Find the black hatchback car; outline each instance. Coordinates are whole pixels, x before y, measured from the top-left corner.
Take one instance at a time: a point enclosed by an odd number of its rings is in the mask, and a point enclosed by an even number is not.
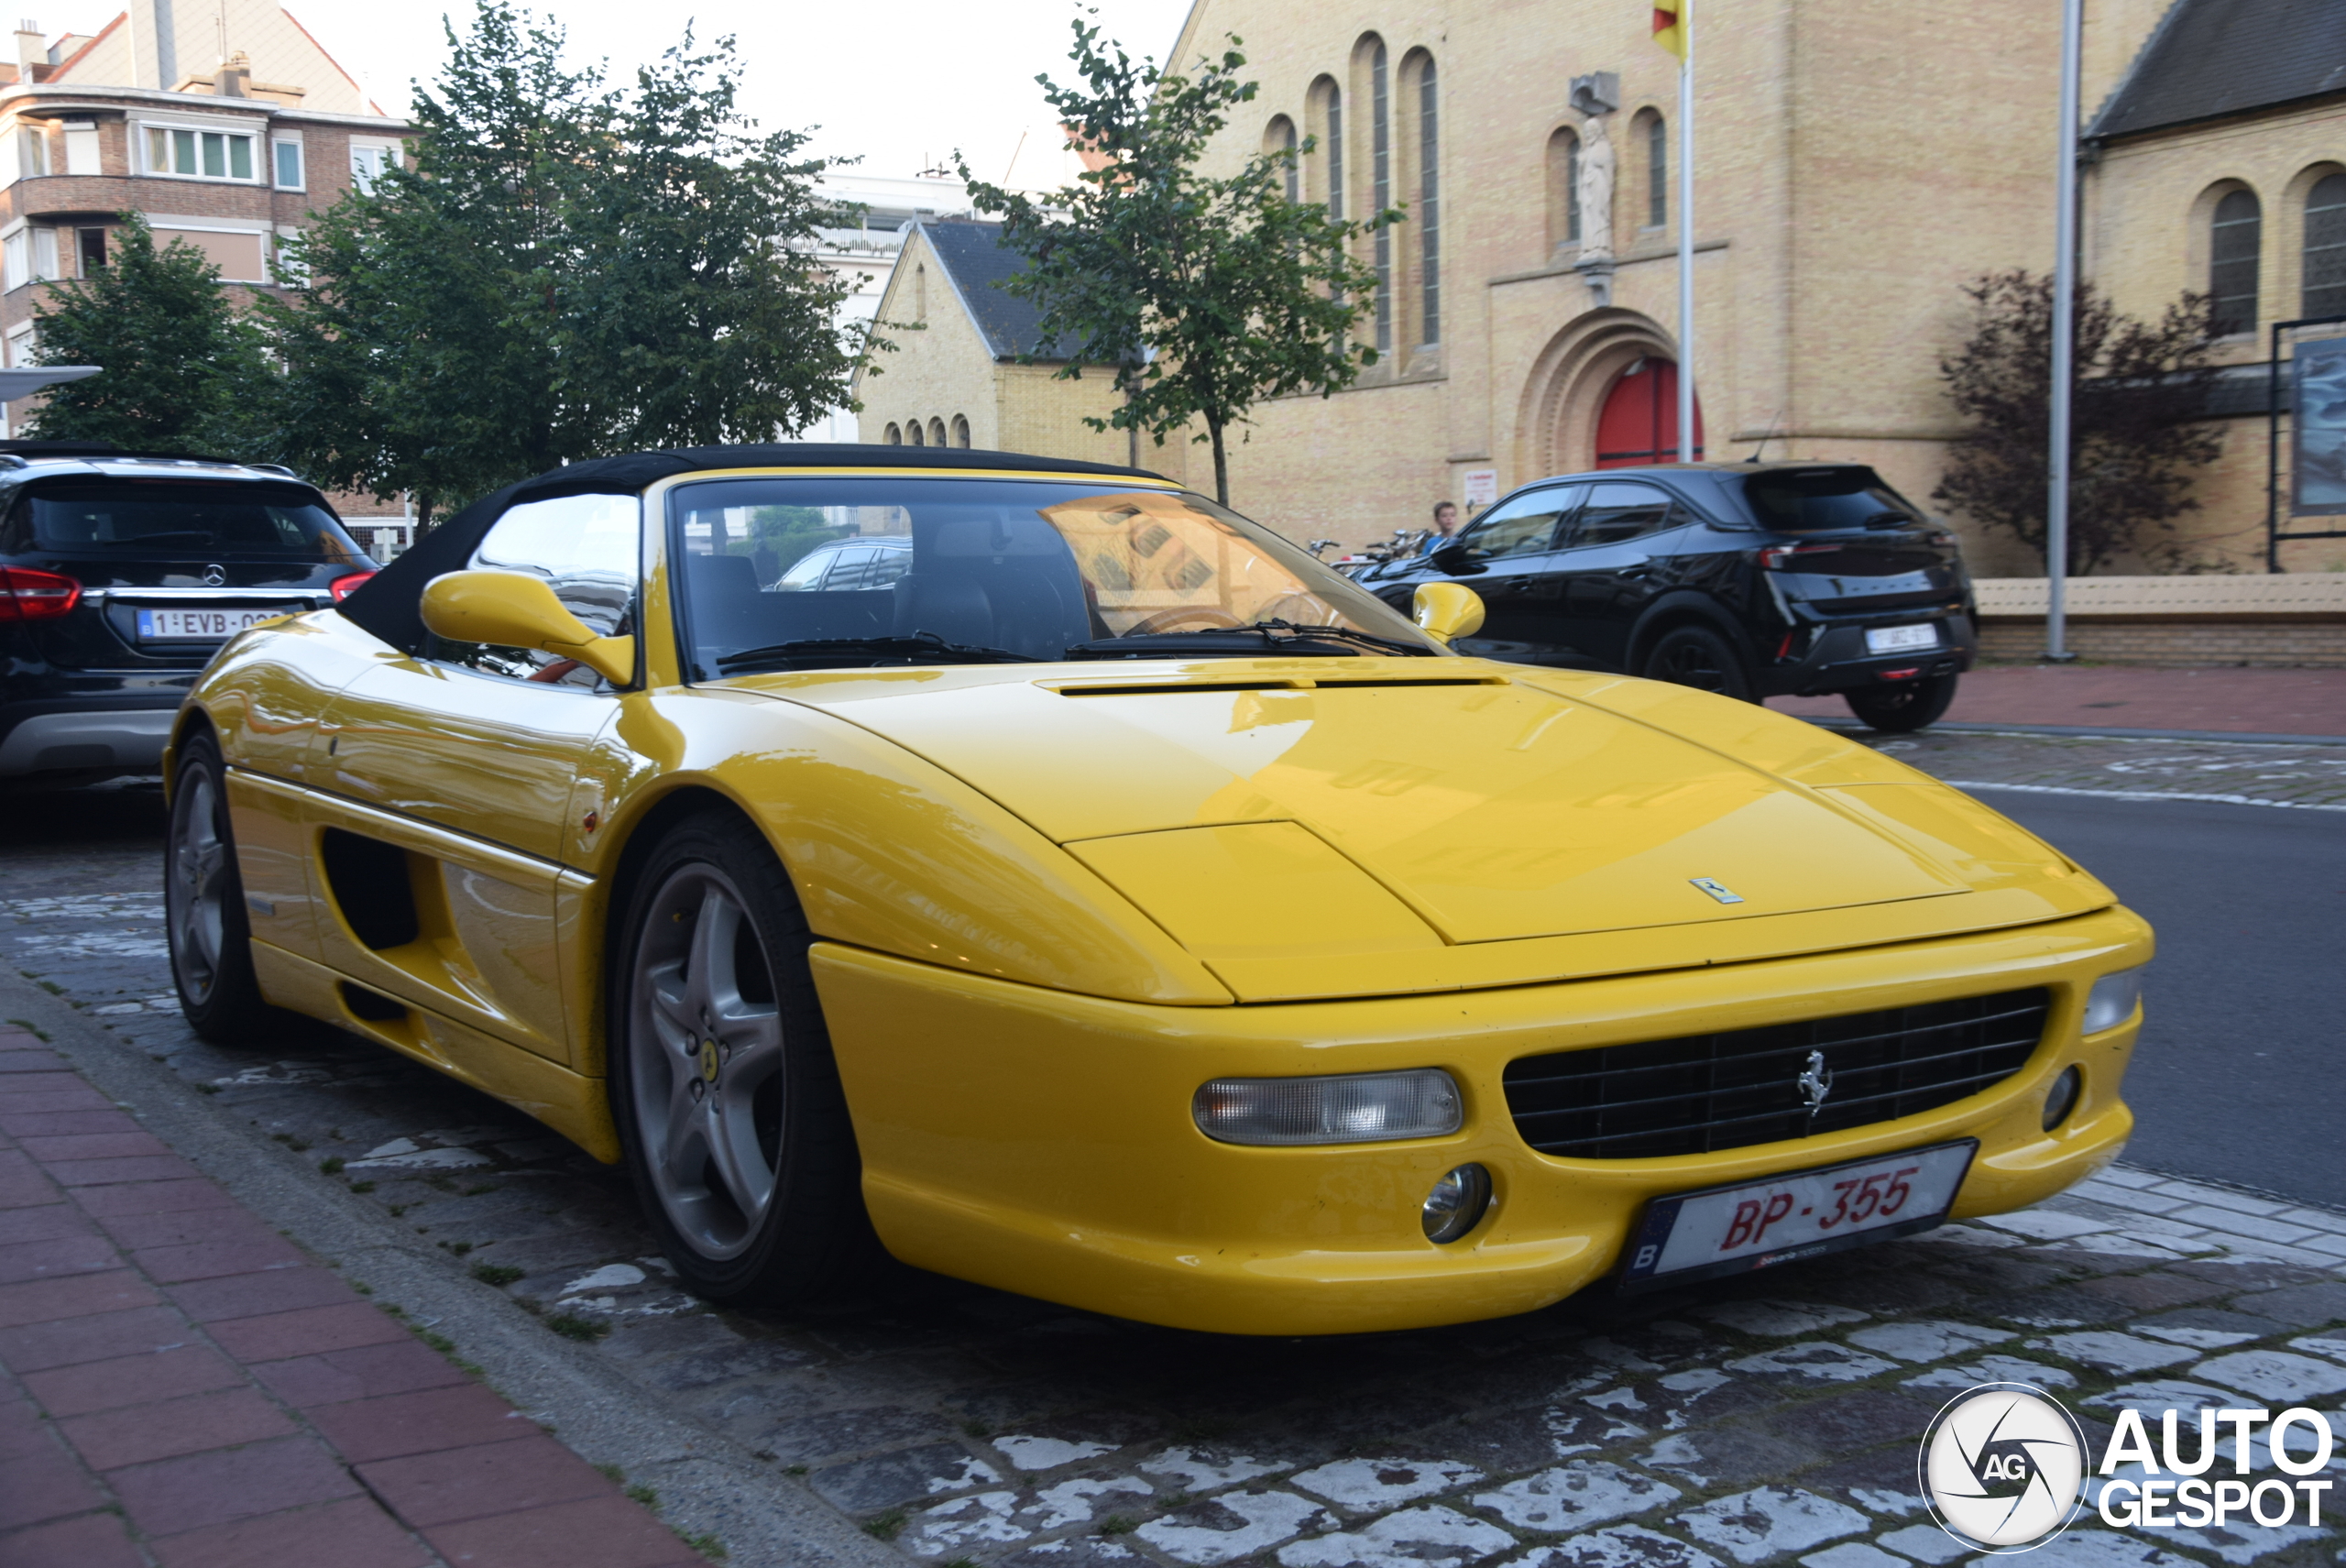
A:
[[[285,470],[192,458],[139,455],[93,444],[0,443],[0,785],[67,784],[158,771],[172,717],[196,675],[225,640],[257,620],[337,603],[376,570],[320,493]]]
[[[1943,716],[1977,651],[1975,606],[1956,539],[1865,466],[1836,464],[1742,464],[1622,468],[1543,479],[1507,495],[1437,551],[1373,565],[1354,579],[1406,613],[1419,584],[1453,579],[1475,589],[1487,613],[1477,635],[1454,641],[1460,652],[1511,662],[1640,674],[1754,701],[1773,695],[1840,693],[1859,719],[1877,729],[1916,730]]]

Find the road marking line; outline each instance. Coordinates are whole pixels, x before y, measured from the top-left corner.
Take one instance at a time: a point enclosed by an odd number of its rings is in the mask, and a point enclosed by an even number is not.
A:
[[[1941,783],[1965,791],[1995,790],[2140,801],[2190,801],[2341,812],[2346,812],[2346,804],[2307,803],[2263,799],[2236,795],[2199,793],[2100,790],[2074,787],[1941,779]]]

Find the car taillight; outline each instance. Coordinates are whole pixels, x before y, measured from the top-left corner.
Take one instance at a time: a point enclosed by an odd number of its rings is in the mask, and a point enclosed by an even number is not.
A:
[[[27,620],[53,620],[65,616],[76,607],[82,592],[82,585],[70,576],[29,568],[0,567],[0,598],[18,618]]]
[[[371,578],[376,574],[370,571],[349,575],[334,580],[330,586],[333,601],[338,604]]]
[[[1795,556],[1836,553],[1841,548],[1840,544],[1828,543],[1804,543],[1767,547],[1758,551],[1759,560],[1763,568],[1772,570],[1783,569],[1787,561]]]

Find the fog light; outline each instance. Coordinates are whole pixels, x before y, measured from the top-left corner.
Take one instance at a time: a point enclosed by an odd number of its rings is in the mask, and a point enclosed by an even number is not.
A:
[[[2132,1015],[2141,999],[2143,969],[2139,967],[2105,975],[2097,980],[2088,992],[2081,1025],[2081,1033],[2093,1034],[2122,1025]]]
[[[1463,1122],[1461,1094],[1449,1074],[1437,1069],[1312,1078],[1215,1080],[1200,1087],[1193,1097],[1193,1117],[1201,1131],[1217,1141],[1255,1146],[1293,1146],[1373,1142],[1443,1135],[1458,1131]]]
[[[1453,1169],[1438,1181],[1422,1205],[1422,1223],[1426,1235],[1438,1245],[1455,1241],[1474,1229],[1487,1209],[1492,1188],[1487,1171],[1478,1164],[1468,1164]]]
[[[2066,1069],[2055,1080],[2047,1093],[2043,1114],[2043,1126],[2047,1133],[2056,1128],[2067,1118],[2078,1100],[2081,1088],[2081,1073],[2079,1068],[2074,1065]]]

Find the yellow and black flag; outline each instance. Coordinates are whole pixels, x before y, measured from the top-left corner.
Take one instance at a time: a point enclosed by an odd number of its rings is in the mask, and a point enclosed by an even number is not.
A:
[[[1652,33],[1655,41],[1684,61],[1687,57],[1690,0],[1652,0]]]

